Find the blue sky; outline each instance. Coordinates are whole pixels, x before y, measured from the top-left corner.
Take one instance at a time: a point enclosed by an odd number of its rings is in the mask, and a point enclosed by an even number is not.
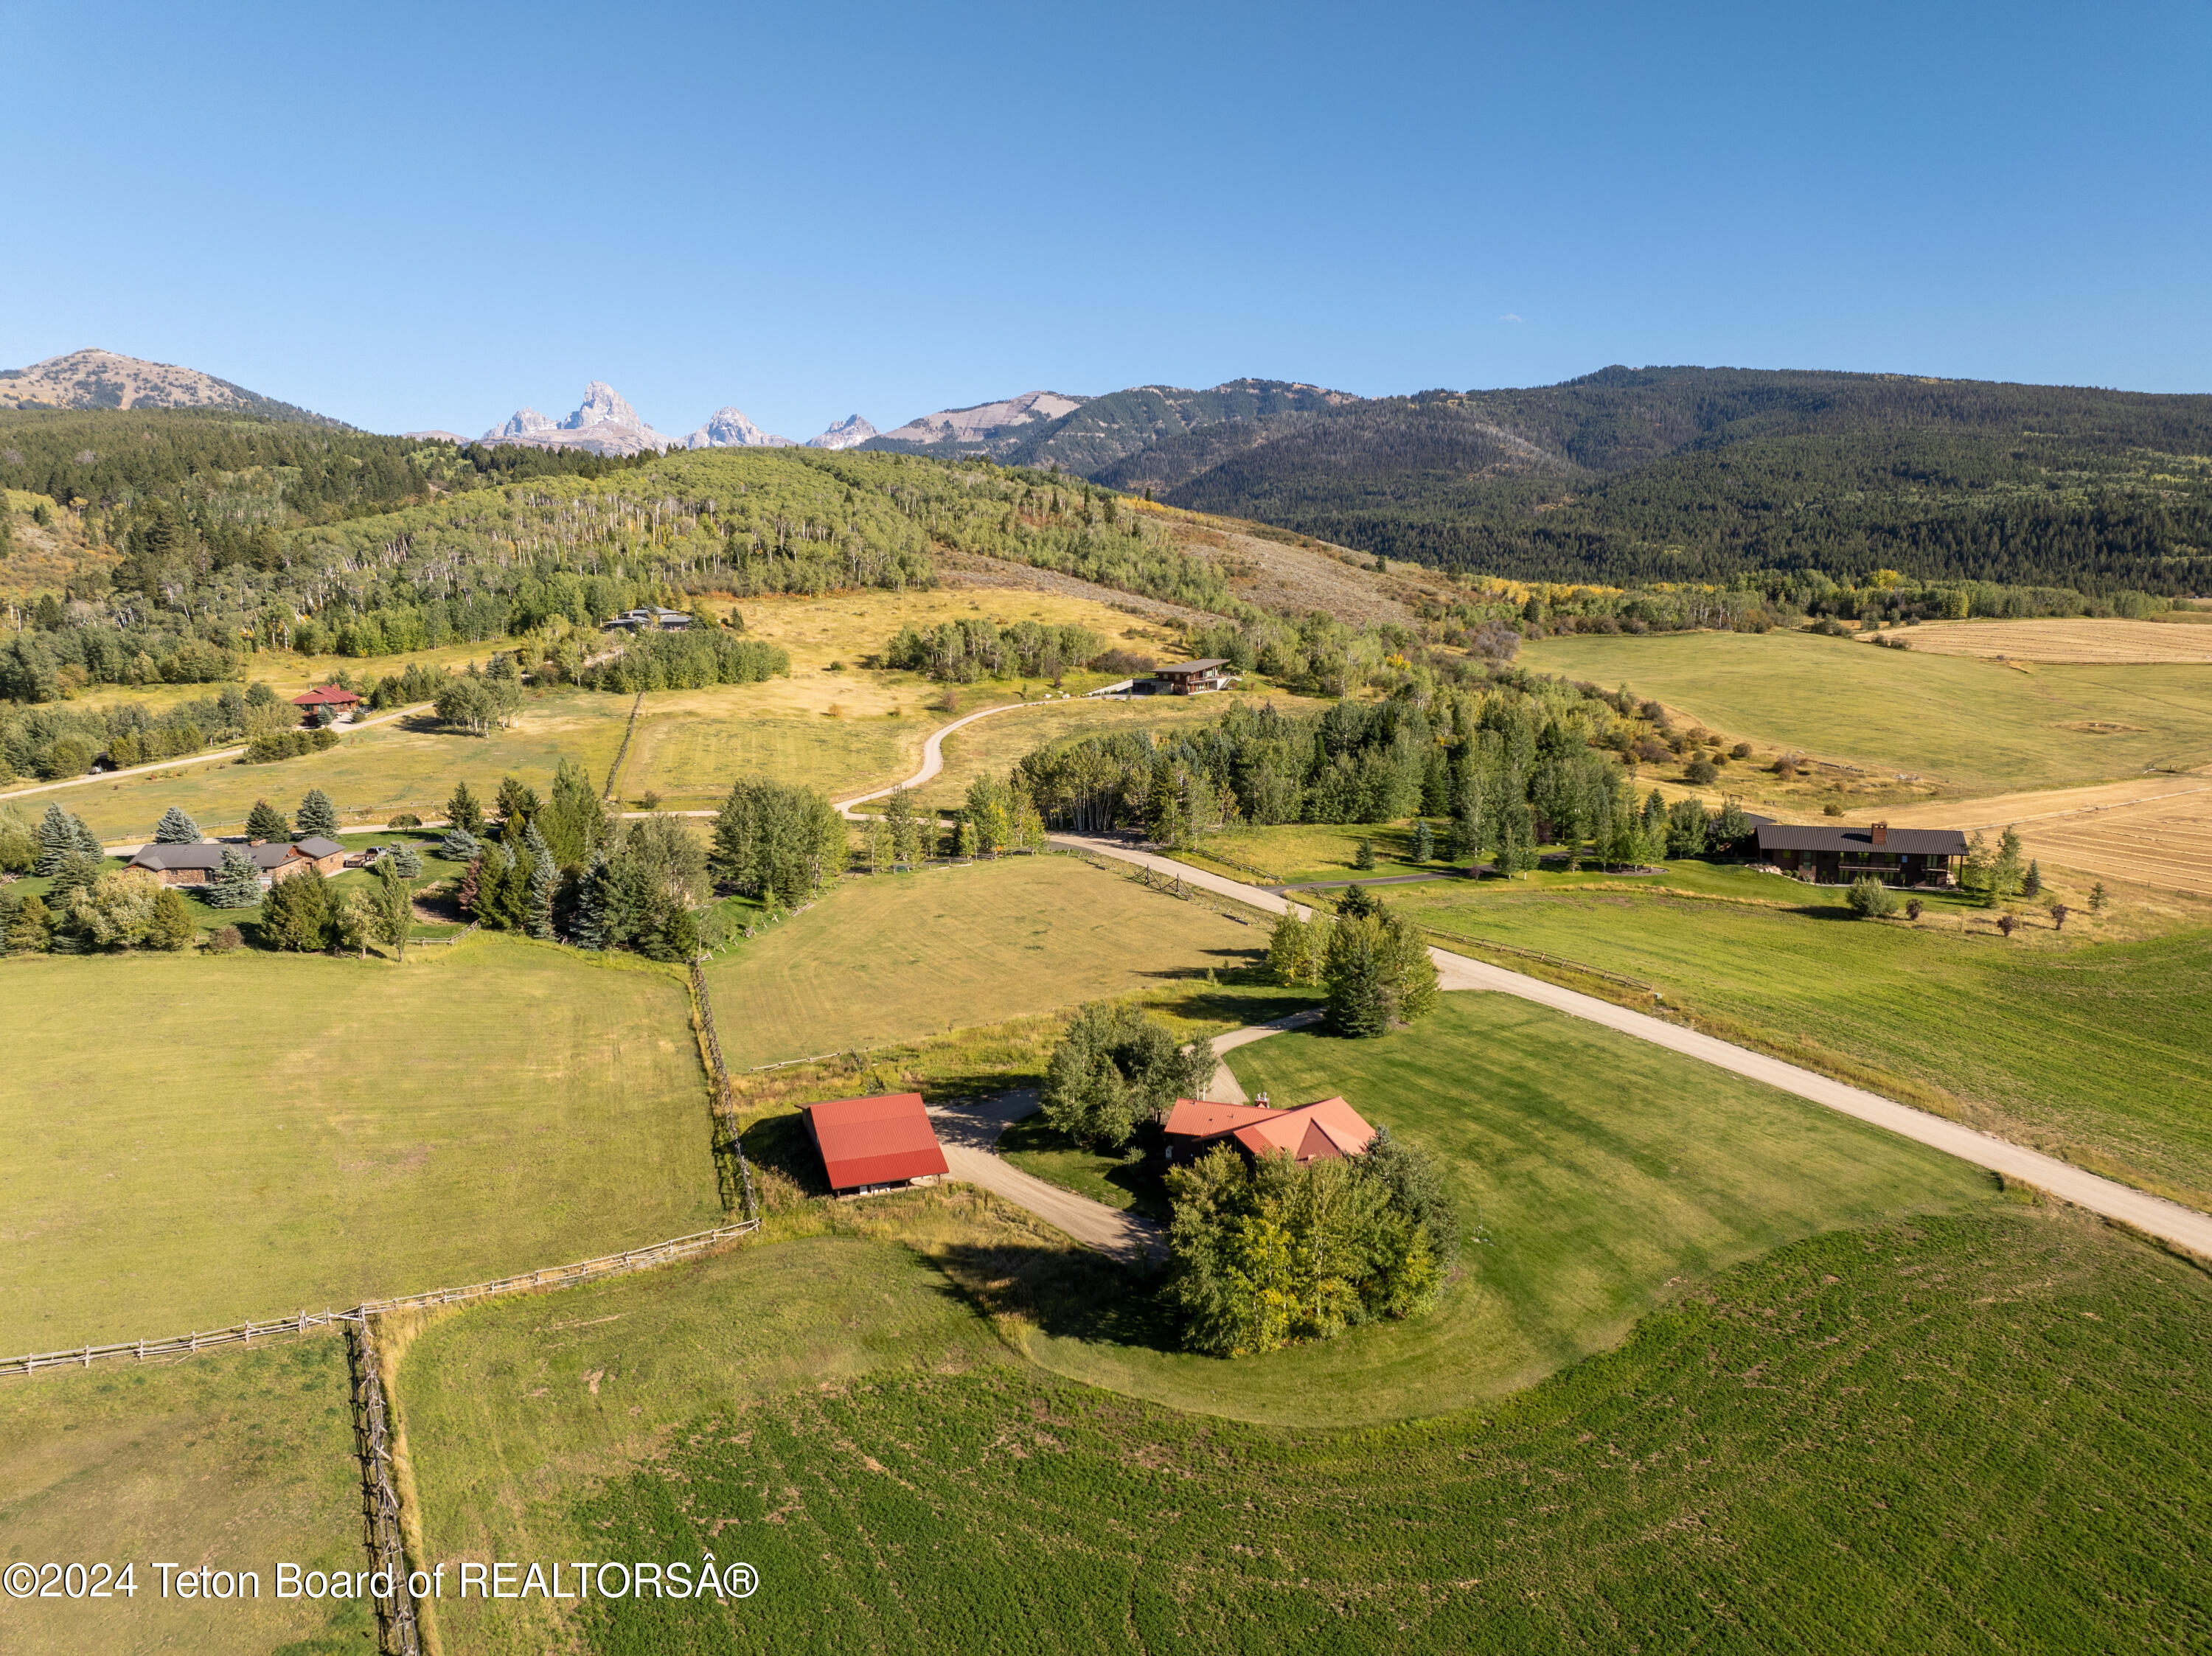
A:
[[[1004,6],[369,8],[10,7],[0,21],[12,246],[0,263],[0,366],[92,345],[194,367],[376,430],[443,426],[472,434],[526,403],[558,417],[599,377],[678,437],[725,403],[796,439],[856,409],[878,424],[1038,387],[1083,392],[1261,374],[1372,393],[1553,382],[1613,362],[1829,367],[2212,391],[2212,8],[1928,4],[1896,6]]]

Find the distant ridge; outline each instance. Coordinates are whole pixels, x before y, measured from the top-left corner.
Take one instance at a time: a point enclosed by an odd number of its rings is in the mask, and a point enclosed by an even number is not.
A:
[[[0,371],[0,409],[227,409],[272,420],[349,429],[343,422],[263,395],[195,369],[129,357],[97,348],[88,348],[40,361],[25,368]]]
[[[941,410],[916,417],[893,430],[865,440],[864,446],[872,449],[953,457],[966,453],[988,453],[997,458],[1024,437],[1075,411],[1091,398],[1038,390],[996,402]]]
[[[832,424],[820,434],[808,440],[805,446],[823,449],[838,450],[858,446],[879,434],[876,428],[866,420],[856,413]]]
[[[630,405],[606,383],[594,380],[588,385],[581,404],[570,416],[557,422],[532,409],[520,409],[507,422],[486,432],[481,440],[489,445],[510,445],[550,448],[578,448],[602,456],[632,456],[645,449],[665,450],[680,445],[647,425]]]

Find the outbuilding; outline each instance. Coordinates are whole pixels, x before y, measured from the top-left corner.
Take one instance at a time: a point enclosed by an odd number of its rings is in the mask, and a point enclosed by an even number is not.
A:
[[[805,1113],[808,1132],[823,1160],[826,1178],[833,1193],[866,1194],[933,1181],[950,1170],[920,1094],[904,1093],[831,1101],[809,1106]]]

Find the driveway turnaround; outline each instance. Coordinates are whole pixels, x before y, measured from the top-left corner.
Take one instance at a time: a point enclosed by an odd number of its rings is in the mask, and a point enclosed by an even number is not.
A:
[[[2204,1258],[2212,1259],[2212,1216],[2086,1171],[2057,1158],[1675,1024],[1498,967],[1432,947],[1442,989],[1484,990],[1513,995],[1706,1062],[1890,1131],[2012,1179]],[[1267,912],[1309,911],[1273,893],[1220,877],[1104,838],[1056,833],[1053,842],[1175,875],[1186,883]]]
[[[1127,1265],[1164,1261],[1168,1253],[1164,1231],[1156,1222],[1082,1197],[1025,1173],[1006,1161],[996,1150],[997,1141],[1006,1125],[1036,1112],[1037,1095],[1025,1089],[967,1106],[934,1106],[928,1109],[952,1177],[977,1185],[1022,1207],[1085,1246]]]

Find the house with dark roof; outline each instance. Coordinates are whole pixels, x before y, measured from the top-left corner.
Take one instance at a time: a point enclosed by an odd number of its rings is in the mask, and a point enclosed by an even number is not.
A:
[[[655,632],[676,632],[688,630],[692,623],[692,616],[687,613],[648,604],[617,615],[603,625],[603,631]]]
[[[189,844],[147,844],[137,852],[128,866],[154,873],[165,885],[206,885],[216,878],[226,849],[241,849],[258,870],[264,890],[278,880],[312,870],[326,877],[338,872],[345,864],[345,847],[325,837],[310,835],[297,842],[251,842],[241,847],[234,842],[205,841]]]
[[[1202,658],[1155,669],[1149,679],[1135,685],[1138,693],[1188,695],[1226,688],[1235,677],[1227,661],[1221,658]]]
[[[1847,883],[1869,875],[1886,884],[1905,887],[1955,885],[1959,862],[1967,852],[1966,839],[1961,830],[1893,828],[1882,822],[1863,827],[1796,825],[1765,822],[1756,828],[1759,853],[1768,862],[1790,872],[1808,873],[1815,883]]]
[[[949,1167],[918,1092],[829,1101],[808,1107],[804,1113],[808,1133],[822,1158],[830,1187],[836,1194],[867,1194],[905,1186],[945,1174]]]
[[[1178,1098],[1164,1126],[1168,1162],[1193,1160],[1218,1144],[1230,1143],[1252,1157],[1287,1151],[1300,1166],[1320,1159],[1338,1159],[1363,1154],[1376,1131],[1340,1095],[1293,1108],[1277,1108],[1267,1104],[1236,1104]]]

